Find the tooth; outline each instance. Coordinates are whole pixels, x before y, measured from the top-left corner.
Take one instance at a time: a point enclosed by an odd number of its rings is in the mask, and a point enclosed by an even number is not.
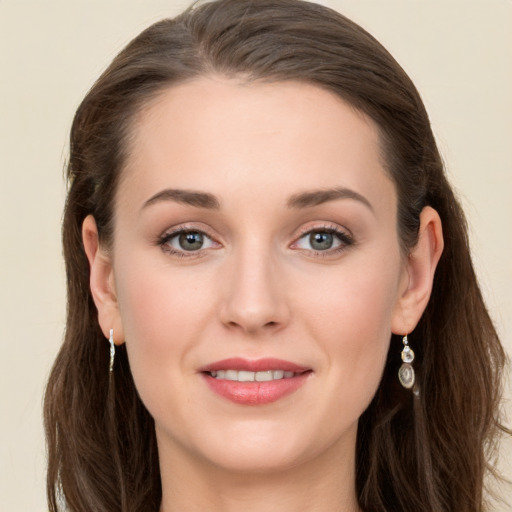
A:
[[[273,379],[272,371],[260,371],[255,373],[255,380],[259,382],[270,381]]]
[[[240,370],[239,372],[238,370],[238,381],[243,382],[247,382],[254,381],[255,379],[255,372],[248,371],[244,371]]]
[[[210,372],[211,376],[220,379],[243,382],[263,382],[285,378],[291,378],[295,376],[294,372],[279,370],[271,370],[255,372],[240,370],[235,370],[232,369],[228,370],[219,370]]]

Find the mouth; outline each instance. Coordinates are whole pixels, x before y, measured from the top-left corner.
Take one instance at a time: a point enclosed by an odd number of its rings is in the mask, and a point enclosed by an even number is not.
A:
[[[227,370],[221,370],[208,372],[210,376],[217,379],[241,382],[267,382],[277,380],[292,378],[305,372],[294,373],[296,372],[281,370],[268,370],[255,372],[253,371],[229,369]]]
[[[272,359],[249,360],[238,358],[234,358],[216,362],[199,369],[209,387],[214,393],[237,404],[246,405],[261,405],[274,402],[300,389],[307,381],[313,370],[287,361]]]

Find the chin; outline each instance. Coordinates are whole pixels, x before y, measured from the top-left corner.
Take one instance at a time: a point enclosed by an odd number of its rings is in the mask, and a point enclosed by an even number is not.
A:
[[[221,453],[213,453],[209,454],[210,462],[219,469],[230,472],[242,474],[271,474],[286,471],[307,461],[305,454],[295,450],[285,450],[280,447],[270,443],[266,446],[262,446],[261,443],[257,443],[251,448],[247,450],[242,450],[238,447],[234,446],[221,451]]]
[[[345,444],[344,440],[352,444],[355,437],[350,427],[345,434],[335,431],[324,431],[320,428],[313,428],[303,419],[302,423],[276,425],[273,421],[237,424],[211,432],[212,436],[203,437],[195,446],[196,454],[220,470],[236,473],[256,474],[260,473],[273,474],[289,470],[295,467],[310,463],[327,455],[335,447],[335,451],[339,454]]]

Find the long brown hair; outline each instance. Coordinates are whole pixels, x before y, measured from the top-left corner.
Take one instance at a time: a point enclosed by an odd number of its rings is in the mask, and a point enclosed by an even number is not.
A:
[[[374,120],[380,128],[385,164],[398,192],[398,232],[405,252],[416,244],[421,209],[430,204],[441,216],[446,246],[436,272],[431,299],[413,335],[419,391],[418,397],[400,387],[396,376],[400,361],[400,338],[393,336],[382,381],[374,399],[360,419],[357,443],[357,494],[361,508],[367,512],[475,512],[484,510],[483,483],[501,426],[498,412],[505,355],[481,296],[470,257],[465,218],[444,173],[443,166],[423,103],[410,79],[392,57],[371,35],[349,20],[328,8],[297,0],[222,0],[196,6],[174,19],[164,20],[146,29],[119,54],[89,92],[78,109],[72,126],[67,176],[69,185],[63,224],[63,243],[67,273],[68,301],[65,339],[53,368],[45,397],[45,419],[49,458],[47,487],[50,510],[100,512],[157,511],[162,494],[153,421],[137,395],[124,348],[117,349],[115,372],[109,377],[108,346],[97,322],[97,314],[89,288],[89,269],[81,238],[81,224],[89,213],[96,219],[101,244],[108,249],[112,240],[114,195],[129,152],[132,123],[138,111],[165,88],[208,73],[270,81],[291,80],[304,81],[332,91]]]

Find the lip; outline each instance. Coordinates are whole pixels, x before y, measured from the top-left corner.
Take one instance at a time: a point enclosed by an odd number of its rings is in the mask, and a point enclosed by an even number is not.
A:
[[[229,358],[203,366],[199,371],[209,388],[218,395],[237,404],[244,405],[262,405],[274,402],[296,391],[304,385],[312,373],[311,369],[285,360],[270,358],[266,358],[255,360],[250,360],[242,358]],[[294,377],[262,382],[242,382],[213,378],[209,372],[231,369],[242,370],[255,372],[269,370],[282,370],[297,373]]]
[[[198,370],[200,372],[208,372],[233,369],[257,372],[259,371],[272,370],[279,370],[290,371],[296,373],[302,373],[311,369],[288,361],[274,358],[265,358],[254,360],[250,360],[242,358],[229,358],[206,365]]]

